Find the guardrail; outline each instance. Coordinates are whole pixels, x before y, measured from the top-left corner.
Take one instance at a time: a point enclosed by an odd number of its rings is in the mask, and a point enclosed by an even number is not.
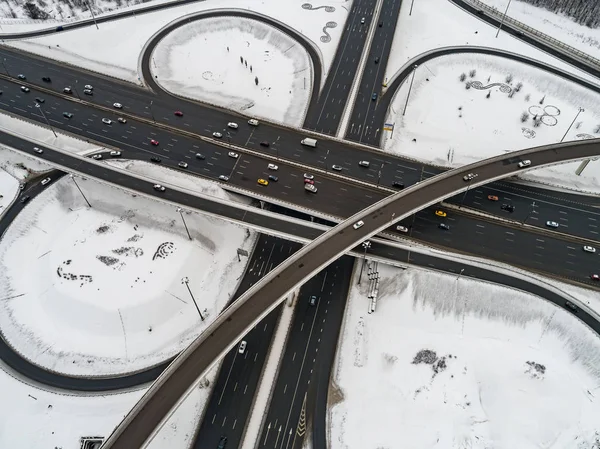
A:
[[[494,7],[490,6],[479,0],[463,0],[468,3],[469,3],[475,8],[477,8],[493,16],[504,23],[508,23],[519,29],[524,31],[560,51],[567,52],[573,57],[600,70],[600,59],[595,58],[586,53],[579,50],[545,34],[536,29],[529,26],[509,16],[504,14]]]

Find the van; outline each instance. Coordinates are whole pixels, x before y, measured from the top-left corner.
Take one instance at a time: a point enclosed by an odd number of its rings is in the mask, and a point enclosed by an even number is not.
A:
[[[311,147],[316,148],[317,144],[317,140],[312,138],[304,138],[301,142],[301,144],[307,146]]]
[[[252,126],[258,126],[259,124],[258,120],[254,119],[250,119],[249,121],[248,119],[248,124]]]

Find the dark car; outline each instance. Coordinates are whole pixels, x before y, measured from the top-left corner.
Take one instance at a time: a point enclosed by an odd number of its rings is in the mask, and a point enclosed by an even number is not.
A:
[[[384,26],[383,25],[383,21],[380,21],[378,25],[380,27]]]
[[[376,64],[379,63],[379,57],[376,57],[374,60],[375,65]]]
[[[66,118],[71,119],[73,116],[73,114],[69,112],[63,112],[63,116]]]
[[[200,153],[196,153],[195,158],[201,160],[205,160],[205,156],[204,155]]]
[[[42,80],[45,82],[49,82],[47,83],[51,82],[51,78],[47,76],[43,76],[45,77],[42,77]]]
[[[153,156],[150,160],[155,163],[161,163],[161,159],[159,157]]]
[[[448,225],[444,223],[440,223],[438,226],[440,229],[445,230],[450,230],[450,229],[449,225]]]
[[[309,305],[311,306],[315,306],[317,303],[317,297],[315,295],[311,295],[309,298]]]
[[[405,187],[403,183],[398,181],[394,181],[392,184],[392,186],[399,189],[403,189]]]
[[[221,436],[221,437],[218,444],[217,449],[225,449],[227,442],[227,437]]]
[[[274,175],[269,175],[268,178],[270,181],[276,182],[278,181],[278,177]]]
[[[37,97],[36,96],[35,101],[38,103],[43,103],[46,101],[43,98]]]
[[[513,205],[506,204],[502,204],[501,209],[507,211],[511,213],[514,212],[515,208]]]
[[[377,99],[377,95],[378,97],[377,93],[373,93],[371,99],[373,100],[371,101],[376,101]]]
[[[64,30],[64,27],[61,25],[60,25],[56,27],[56,31],[59,32]]]
[[[260,146],[267,147],[271,146],[270,145],[268,141],[261,141],[260,144]]]
[[[25,203],[26,203],[30,200],[30,196],[26,195],[27,196],[22,197],[20,202],[24,204]]]
[[[64,93],[68,94],[72,94],[72,89],[69,87],[65,87],[63,90]]]
[[[568,301],[566,301],[565,306],[570,309],[573,313],[578,313],[578,307],[576,306],[572,303]]]

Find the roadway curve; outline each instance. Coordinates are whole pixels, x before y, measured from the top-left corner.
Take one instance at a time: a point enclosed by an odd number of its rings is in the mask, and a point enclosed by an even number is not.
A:
[[[313,72],[313,79],[311,96],[309,104],[309,111],[311,106],[317,104],[321,84],[322,70],[322,63],[319,51],[306,37],[290,27],[281,22],[264,15],[244,10],[229,10],[221,9],[202,12],[179,19],[167,25],[155,34],[147,43],[142,53],[140,60],[142,76],[144,83],[158,95],[165,95],[182,98],[188,101],[193,101],[195,100],[169,92],[157,83],[152,75],[150,64],[152,53],[161,40],[170,33],[185,24],[203,19],[219,17],[235,17],[259,21],[276,29],[289,36],[302,45],[309,55],[312,64]]]
[[[467,173],[478,173],[478,177],[468,185],[475,187],[516,174],[519,170],[516,163],[521,158],[532,158],[532,168],[568,161],[589,158],[600,154],[600,142],[596,140],[571,143],[568,149],[556,144],[502,155],[446,172],[391,196],[367,208],[323,234],[280,265],[252,287],[233,304],[229,307],[168,367],[105,442],[102,447],[106,449],[126,449],[141,447],[171,409],[177,404],[188,388],[234,345],[236,341],[267,313],[279,304],[285,296],[335,259],[362,242],[398,221],[422,208],[465,190],[468,186],[462,179]],[[353,230],[353,224],[362,219],[365,224],[358,230]]]

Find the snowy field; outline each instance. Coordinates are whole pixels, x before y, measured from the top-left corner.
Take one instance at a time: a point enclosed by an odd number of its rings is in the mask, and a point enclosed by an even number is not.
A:
[[[100,24],[100,31],[92,26],[82,29],[53,34],[40,38],[6,42],[6,44],[34,53],[102,73],[131,82],[140,83],[138,71],[138,60],[144,46],[149,39],[164,26],[181,17],[206,10],[224,7],[231,9],[241,9],[266,15],[280,21],[302,33],[320,49],[324,66],[323,81],[331,64],[347,15],[350,2],[341,0],[327,1],[327,10],[319,4],[313,6],[309,3],[289,0],[266,0],[259,2],[253,2],[249,0],[231,0],[226,3],[210,0],[193,4],[170,8],[160,11]]]
[[[104,161],[108,165],[123,169],[139,175],[144,176],[165,184],[209,196],[233,202],[245,204],[250,204],[253,200],[245,196],[232,194],[222,189],[218,183],[199,177],[187,174],[151,163],[143,161],[131,160],[108,159]]]
[[[2,298],[12,298],[1,303],[0,328],[8,342],[27,358],[46,368],[74,375],[105,375],[131,372],[152,366],[175,355],[192,341],[216,316],[234,292],[247,260],[238,263],[236,249],[241,248],[251,251],[255,235],[240,227],[186,211],[184,217],[193,239],[189,241],[180,215],[175,208],[143,197],[134,197],[118,189],[80,178],[75,180],[93,207],[88,209],[74,181],[66,177],[32,200],[7,231],[0,244],[1,283]],[[187,285],[206,319],[201,323]]]
[[[107,437],[146,390],[146,388],[117,394],[82,395],[61,393],[28,384],[0,365],[0,388],[5,406],[0,409],[0,448],[33,449],[46,448],[81,449],[81,437]],[[217,372],[213,369],[193,390],[146,447],[147,449],[186,448],[191,443],[202,411],[208,399]]]
[[[404,84],[394,99],[386,122],[396,122],[392,139],[387,131],[384,147],[387,151],[451,167],[456,167],[506,152],[559,142],[577,114],[580,107],[584,109],[563,140],[568,141],[600,137],[600,111],[598,95],[573,83],[519,63],[501,58],[479,55],[448,55],[433,60],[416,72],[405,116],[402,115],[408,92],[408,84]],[[580,162],[576,162],[528,172],[522,178],[585,191],[600,192],[600,161],[590,163],[581,176],[573,175]]]
[[[386,70],[386,79],[391,80],[396,72],[410,60],[427,51],[443,47],[468,45],[473,46],[491,47],[525,56],[544,62],[578,76],[599,83],[598,79],[591,76],[547,54],[504,33],[500,33],[499,37],[495,39],[496,29],[467,13],[447,0],[419,0],[414,2],[413,13],[409,16],[410,7],[402,7],[394,36],[392,49]],[[554,34],[554,38],[561,38],[559,34]]]
[[[515,1],[510,4],[507,16],[511,17],[541,32],[581,51],[585,52],[597,59],[600,53],[600,29],[590,28],[586,26],[580,25],[567,16],[554,13],[540,7],[536,7],[526,3],[518,1]],[[508,0],[480,0],[486,4],[497,9],[503,14],[506,9]]]
[[[287,35],[258,21],[229,17],[207,19],[190,23],[182,26],[164,38],[155,49],[151,66],[153,73],[163,88],[178,95],[198,100],[259,118],[299,127],[303,122],[313,85],[313,71],[309,56],[305,49]]]
[[[89,2],[71,2],[63,0],[40,0],[29,2],[34,6],[27,6],[25,2],[11,0],[7,0],[0,5],[1,26],[7,26],[26,23],[51,25],[47,22],[70,22],[79,19],[86,19],[92,17],[87,5],[91,6],[93,13],[97,16],[103,13],[114,11],[124,8],[143,3],[143,0],[89,0]]]
[[[588,328],[570,314],[538,298],[500,287],[419,270],[404,271],[379,265],[381,280],[377,309],[374,314],[367,314],[366,283],[351,290],[338,355],[334,388],[330,390],[330,440],[332,449],[409,447],[413,448],[480,449],[591,448],[600,435],[600,340]]]

